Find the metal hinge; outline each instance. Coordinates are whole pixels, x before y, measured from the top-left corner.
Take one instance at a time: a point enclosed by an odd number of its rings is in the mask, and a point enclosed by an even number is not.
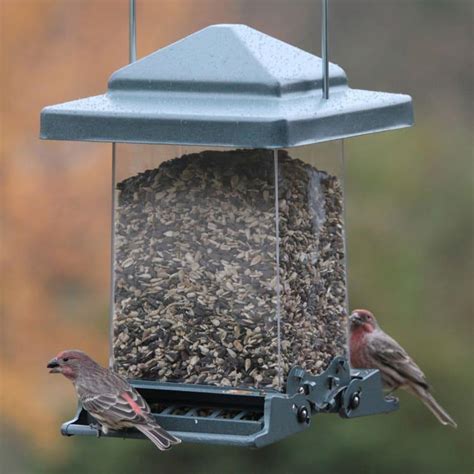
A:
[[[350,418],[390,412],[399,408],[398,398],[385,396],[383,389],[380,373],[377,369],[351,369],[347,360],[343,357],[335,357],[327,368],[321,375],[313,376],[300,367],[294,367],[289,373],[286,392],[290,396],[296,394],[304,395],[310,404],[312,414],[338,412],[343,418]],[[300,418],[310,415],[307,413],[300,413]]]

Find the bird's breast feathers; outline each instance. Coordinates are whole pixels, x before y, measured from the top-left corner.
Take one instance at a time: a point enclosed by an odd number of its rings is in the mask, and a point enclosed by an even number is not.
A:
[[[350,345],[350,356],[351,366],[355,368],[367,368],[366,351],[367,343],[366,338],[371,336],[367,333],[361,328],[359,330],[355,330],[351,333],[349,347]]]

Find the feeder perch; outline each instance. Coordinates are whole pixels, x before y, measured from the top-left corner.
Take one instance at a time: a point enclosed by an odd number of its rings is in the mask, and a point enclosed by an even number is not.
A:
[[[384,396],[378,370],[350,370],[346,352],[347,299],[342,180],[343,138],[412,126],[412,100],[406,95],[349,89],[345,72],[336,64],[327,64],[315,56],[244,25],[212,25],[119,70],[111,76],[106,94],[47,107],[41,112],[41,139],[113,142],[113,282],[111,320],[111,357],[114,370],[128,378],[147,400],[159,424],[186,441],[260,447],[306,429],[315,413],[337,413],[346,418],[393,411],[398,401]],[[95,435],[90,416],[80,407],[75,418],[62,426],[63,435]],[[141,437],[132,430],[108,434],[120,437]]]

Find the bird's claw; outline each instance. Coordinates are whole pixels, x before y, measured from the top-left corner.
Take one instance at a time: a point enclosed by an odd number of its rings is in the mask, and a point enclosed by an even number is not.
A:
[[[92,423],[89,425],[91,429],[96,430],[96,437],[99,438],[101,437],[102,433],[102,431],[101,426],[97,423]]]

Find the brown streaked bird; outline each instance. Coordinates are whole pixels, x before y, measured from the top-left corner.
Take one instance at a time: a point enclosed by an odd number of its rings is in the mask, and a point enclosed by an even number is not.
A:
[[[374,368],[380,370],[384,387],[392,392],[399,388],[403,388],[421,400],[425,405],[443,425],[449,425],[456,428],[456,423],[434,398],[430,392],[430,387],[423,372],[397,341],[385,333],[380,327],[372,313],[365,309],[355,309],[349,319],[349,346],[351,366],[355,368],[367,369]]]
[[[64,350],[46,364],[51,373],[61,373],[73,383],[79,400],[82,405],[100,424],[103,433],[107,434],[109,430],[118,430],[126,428],[137,428],[161,450],[166,450],[182,441],[169,433],[157,424],[146,401],[126,380],[112,371],[99,365],[86,354],[78,350]]]

